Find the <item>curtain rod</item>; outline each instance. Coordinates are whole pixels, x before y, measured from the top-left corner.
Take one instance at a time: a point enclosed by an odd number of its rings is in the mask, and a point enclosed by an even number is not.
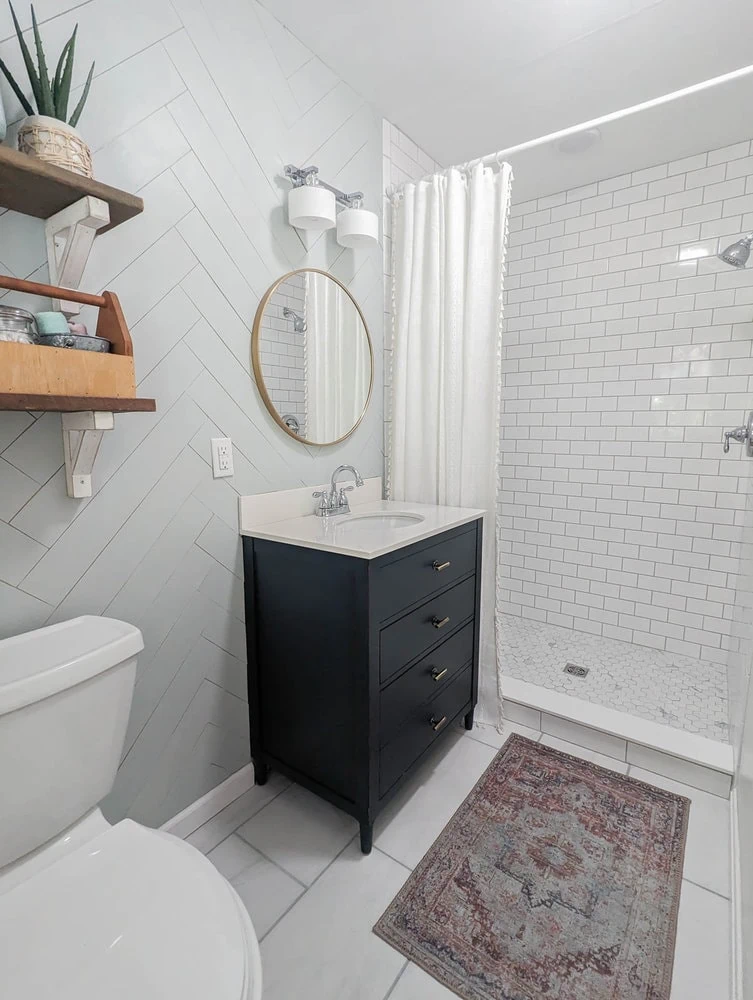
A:
[[[446,175],[452,170],[463,172],[468,172],[478,165],[503,167],[507,166],[512,169],[509,163],[502,159],[502,153],[496,153],[472,160],[465,163],[453,165],[435,170],[414,180],[412,179],[399,185],[388,185],[384,192],[390,198],[402,195],[405,185],[409,183],[419,183],[438,175]]]
[[[519,144],[455,166],[446,167],[423,176],[420,180],[425,180],[437,173],[445,173],[450,169],[468,170],[479,164],[486,166],[501,165],[503,160],[516,154],[537,148],[590,129],[596,128],[695,94],[749,76],[753,73],[753,64],[740,69],[727,73],[620,110]],[[404,185],[391,186],[387,190],[388,196],[397,193]]]

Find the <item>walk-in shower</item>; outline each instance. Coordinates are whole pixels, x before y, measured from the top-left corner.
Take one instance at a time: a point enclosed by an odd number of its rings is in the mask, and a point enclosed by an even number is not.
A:
[[[541,710],[552,710],[551,692],[707,740],[709,752],[740,740],[746,672],[739,619],[745,619],[749,597],[738,576],[750,470],[746,448],[723,450],[723,432],[746,422],[753,405],[753,268],[746,268],[753,240],[753,130],[743,117],[720,116],[718,108],[753,91],[750,71],[598,122],[602,141],[580,153],[562,155],[562,133],[502,153],[515,170],[505,293],[499,521],[498,619],[503,692],[509,698],[527,684],[525,704],[535,705],[532,689],[542,690]],[[675,128],[677,119],[694,121],[693,133]],[[570,662],[589,669],[585,676],[567,669]]]

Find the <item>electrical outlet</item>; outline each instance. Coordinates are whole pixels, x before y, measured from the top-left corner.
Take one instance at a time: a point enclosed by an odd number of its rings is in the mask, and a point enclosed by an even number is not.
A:
[[[211,438],[212,467],[214,478],[231,477],[234,473],[233,466],[232,443],[230,438]]]

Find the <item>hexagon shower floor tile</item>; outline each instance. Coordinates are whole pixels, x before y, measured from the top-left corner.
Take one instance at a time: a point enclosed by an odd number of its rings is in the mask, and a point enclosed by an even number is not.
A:
[[[499,615],[498,622],[503,671],[506,675],[650,720],[727,743],[729,736],[727,675],[723,665],[698,660],[552,625],[524,620],[517,616]],[[567,675],[563,669],[568,661],[590,668],[586,678]]]

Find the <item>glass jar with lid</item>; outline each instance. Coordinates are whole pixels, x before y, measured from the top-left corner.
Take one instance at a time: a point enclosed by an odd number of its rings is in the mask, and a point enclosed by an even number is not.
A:
[[[0,341],[7,341],[28,344],[37,344],[37,336],[35,331],[33,314],[25,310],[15,307],[0,304]]]

